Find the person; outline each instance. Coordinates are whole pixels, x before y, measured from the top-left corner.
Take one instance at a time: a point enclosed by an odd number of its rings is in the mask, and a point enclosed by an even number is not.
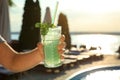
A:
[[[8,0],[0,0],[0,34],[3,38],[4,36],[4,39],[8,42],[12,41],[11,40],[10,31],[10,22],[9,13]]]
[[[0,38],[0,64],[6,68],[7,69],[13,72],[21,72],[32,68],[36,66],[41,62],[44,60],[43,46],[42,43],[38,42],[40,43],[38,43],[36,48],[30,51],[22,52],[18,52],[13,49],[1,35]],[[65,37],[66,36],[62,35],[59,42],[58,47],[58,51],[62,58],[62,55],[60,54],[64,53],[63,47],[64,49],[66,44],[64,43]]]

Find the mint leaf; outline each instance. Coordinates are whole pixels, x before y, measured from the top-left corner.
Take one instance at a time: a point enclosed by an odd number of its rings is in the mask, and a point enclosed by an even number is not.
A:
[[[35,26],[36,28],[40,28],[40,23],[36,23]]]
[[[49,28],[54,28],[56,26],[54,24],[46,23],[36,23],[35,26],[37,28],[41,27],[40,28],[41,35],[45,36],[48,32],[49,30]]]

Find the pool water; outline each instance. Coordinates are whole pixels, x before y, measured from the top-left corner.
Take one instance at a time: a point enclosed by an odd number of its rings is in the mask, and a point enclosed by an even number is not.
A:
[[[102,66],[100,67],[96,67],[82,71],[80,71],[74,74],[67,79],[68,80],[120,80],[120,66]]]
[[[117,73],[120,73],[120,70],[101,70],[103,71],[99,71],[92,73],[88,74],[85,78],[84,76],[82,79],[79,80],[120,80],[120,74]]]

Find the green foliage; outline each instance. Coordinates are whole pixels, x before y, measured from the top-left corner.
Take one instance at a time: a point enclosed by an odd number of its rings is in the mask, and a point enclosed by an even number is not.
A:
[[[12,0],[8,0],[9,7],[10,6],[11,6],[15,5],[13,1]]]
[[[21,50],[27,50],[34,49],[35,48],[37,43],[40,42],[41,42],[40,29],[39,28],[35,28],[35,24],[38,22],[41,22],[41,10],[39,2],[39,0],[35,0],[37,1],[35,2],[32,0],[25,0],[24,10],[22,23],[21,30],[19,38],[19,42],[20,44],[19,45]]]
[[[54,28],[56,26],[54,24],[46,23],[36,23],[35,26],[36,28],[40,28],[41,35],[45,36],[48,32],[49,30],[49,28]]]

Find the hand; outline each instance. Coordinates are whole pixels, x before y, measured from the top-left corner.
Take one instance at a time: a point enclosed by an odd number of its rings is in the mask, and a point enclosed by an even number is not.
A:
[[[43,49],[44,51],[43,46],[43,44],[39,42],[37,45],[40,55],[40,59],[42,60],[39,61],[43,61],[44,59],[44,54]]]
[[[65,37],[66,36],[62,35],[59,42],[58,47],[58,52],[60,55],[61,59],[63,59],[64,58],[62,54],[65,52],[65,49],[64,49],[66,45],[65,41],[64,43]],[[41,58],[40,58],[42,62],[44,59],[44,53],[43,48],[43,44],[39,42],[37,45],[40,55]]]
[[[66,43],[63,41],[65,41],[65,37],[66,36],[62,35],[59,42],[58,47],[58,52],[60,55],[61,59],[62,59],[65,57],[62,55],[65,51]]]

